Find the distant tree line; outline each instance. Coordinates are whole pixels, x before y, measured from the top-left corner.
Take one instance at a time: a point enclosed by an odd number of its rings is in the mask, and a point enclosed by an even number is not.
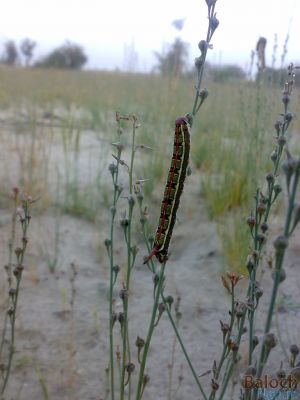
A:
[[[7,40],[3,45],[3,50],[0,59],[0,63],[7,66],[20,66],[31,67],[50,68],[73,69],[81,69],[86,63],[88,59],[82,46],[78,45],[78,44],[67,41],[62,45],[54,49],[50,53],[34,62],[33,63],[34,52],[38,43],[28,38],[26,38],[21,41],[19,48],[13,40]]]
[[[194,77],[194,71],[188,65],[188,44],[184,42],[179,38],[176,38],[173,44],[169,45],[166,50],[161,53],[157,52],[153,52],[158,62],[154,70],[159,72],[165,76],[173,76],[184,75]],[[246,75],[243,69],[235,65],[214,65],[206,62],[205,74],[207,79],[215,82],[222,83],[235,80],[242,80],[246,78]]]
[[[266,43],[267,43],[265,38],[259,38],[256,49],[252,54],[253,58],[252,63],[256,55],[257,61],[257,69],[254,75],[246,73],[242,68],[237,65],[216,65],[206,62],[204,73],[205,75],[205,79],[218,83],[225,83],[246,80],[254,80],[258,82],[263,82],[268,85],[282,86],[286,78],[287,69],[282,66],[280,68],[270,67],[266,66],[265,53]],[[179,38],[176,38],[172,44],[168,45],[164,51],[160,52],[153,52],[158,62],[154,69],[154,70],[165,76],[188,76],[194,79],[195,75],[194,68],[188,67],[188,45]],[[299,85],[300,79],[296,79],[296,84]],[[300,74],[300,70],[296,75]]]

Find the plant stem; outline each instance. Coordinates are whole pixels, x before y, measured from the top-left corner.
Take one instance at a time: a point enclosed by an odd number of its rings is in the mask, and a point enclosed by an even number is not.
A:
[[[16,222],[17,214],[17,195],[15,192],[14,199],[14,208],[12,216],[11,229],[11,236],[10,238],[8,248],[9,246],[9,254],[7,268],[8,268],[7,273],[8,291],[11,287],[12,283],[12,269],[13,251],[15,239]],[[7,330],[7,325],[8,315],[9,314],[5,313],[4,323],[2,332],[1,336],[0,351],[0,360],[1,360],[3,348]],[[8,299],[7,306],[9,306],[9,297]]]
[[[15,269],[16,285],[15,293],[12,299],[11,315],[9,316],[10,320],[11,328],[11,332],[8,363],[6,369],[2,387],[1,390],[1,395],[5,394],[4,393],[10,376],[13,357],[15,350],[15,326],[17,309],[20,286],[22,277],[23,265],[27,244],[27,231],[30,221],[31,217],[29,214],[29,201],[27,198],[22,201],[23,210],[25,215],[20,216],[20,219],[22,231],[22,246],[19,250],[19,255],[17,255],[17,265]]]
[[[198,387],[204,399],[207,400],[207,397],[205,393],[193,366],[180,335],[173,318],[168,305],[164,296],[161,292],[161,296],[164,303],[165,304],[167,313],[172,326],[177,338],[183,353],[185,357],[193,376]]]
[[[131,154],[131,159],[129,171],[129,192],[131,196],[132,194],[133,186],[132,181],[133,183],[133,169],[135,153],[135,143],[136,125],[137,118],[133,115],[132,118],[132,135]]]
[[[132,131],[131,154],[131,158],[129,170],[129,178],[128,219],[128,229],[126,230],[127,236],[126,235],[127,251],[127,262],[126,281],[125,286],[127,293],[123,301],[124,322],[123,325],[122,350],[122,365],[121,369],[120,392],[120,399],[124,400],[125,392],[125,377],[126,365],[131,362],[130,347],[129,335],[128,328],[128,304],[130,288],[130,284],[131,272],[133,265],[134,261],[132,258],[132,249],[131,245],[132,239],[132,223],[134,202],[132,201],[133,181],[134,162],[135,154],[135,146],[136,124],[137,119],[133,114],[127,118],[132,121]],[[129,376],[128,387],[128,398],[131,399],[131,384]]]
[[[110,266],[109,293],[109,358],[110,382],[111,400],[114,400],[115,396],[114,373],[114,351],[113,328],[114,323],[113,318],[113,298],[114,276],[113,272],[114,260],[114,226],[116,211],[115,211],[118,198],[118,188],[119,166],[119,162],[121,154],[121,150],[119,148],[118,153],[117,162],[115,174],[112,175],[114,189],[113,196],[113,203],[112,205],[113,209],[111,218],[110,237],[110,248],[109,252]]]
[[[154,302],[152,310],[152,314],[149,326],[142,359],[140,367],[139,377],[137,390],[136,395],[136,400],[141,400],[142,394],[142,389],[144,376],[144,372],[146,364],[148,352],[153,332],[155,328],[155,323],[158,304],[162,289],[164,280],[164,273],[165,269],[166,261],[162,264],[159,276],[159,280],[157,286]]]
[[[199,59],[200,65],[197,66],[197,83],[196,88],[195,86],[196,92],[194,102],[192,110],[192,117],[194,117],[197,113],[203,101],[204,100],[201,101],[200,95],[200,91],[205,63],[208,48],[209,48],[210,41],[214,32],[211,27],[211,21],[214,15],[215,4],[211,5],[213,6],[208,6],[208,18],[209,22],[207,31],[206,40],[206,47],[201,51],[201,55]],[[200,100],[200,105],[199,102],[199,98]],[[194,121],[192,121],[191,126],[193,122]]]

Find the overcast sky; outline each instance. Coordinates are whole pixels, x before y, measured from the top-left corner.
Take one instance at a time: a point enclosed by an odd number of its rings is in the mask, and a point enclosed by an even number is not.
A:
[[[189,43],[190,58],[191,62],[198,54],[197,44],[205,35],[207,24],[207,10],[205,0],[47,0],[1,0],[0,31],[0,42],[10,39],[20,40],[25,37],[29,37],[37,41],[39,46],[36,51],[39,55],[45,54],[48,50],[68,40],[78,42],[84,47],[89,57],[89,67],[105,69],[125,68],[134,60],[133,51],[127,51],[127,57],[123,56],[125,46],[134,48],[138,56],[135,69],[141,71],[150,70],[155,62],[154,51],[161,51],[164,45],[173,41],[176,36]],[[268,38],[267,57],[270,65],[275,33],[278,37],[277,64],[279,66],[284,41],[289,31],[287,61],[300,61],[300,0],[217,0],[216,9],[220,24],[213,41],[214,48],[209,55],[210,60],[217,63],[237,63],[244,67],[249,63],[251,50],[254,48],[259,35]],[[185,17],[185,25],[181,32],[176,31],[171,21]]]

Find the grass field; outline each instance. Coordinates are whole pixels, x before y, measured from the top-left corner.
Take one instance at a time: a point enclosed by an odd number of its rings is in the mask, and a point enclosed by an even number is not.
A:
[[[91,220],[105,203],[107,198],[106,166],[109,162],[101,151],[112,139],[116,130],[114,115],[116,111],[136,114],[141,124],[138,137],[139,142],[154,149],[143,154],[139,178],[150,178],[144,189],[149,196],[163,182],[168,163],[174,119],[179,116],[189,112],[193,99],[193,80],[186,78],[163,78],[157,75],[125,74],[114,72],[45,70],[0,68],[0,102],[2,119],[5,128],[1,135],[6,136],[8,130],[12,131],[16,145],[19,160],[13,160],[10,169],[15,171],[14,180],[9,183],[7,177],[3,177],[0,192],[4,194],[10,186],[16,183],[42,197],[43,207],[55,203],[58,195],[52,193],[58,191],[66,209]],[[234,82],[226,84],[207,83],[210,94],[194,126],[192,136],[192,169],[199,169],[199,192],[204,197],[210,218],[224,218],[229,211],[240,209],[248,210],[255,189],[262,180],[271,163],[269,154],[274,138],[274,122],[281,109],[280,99],[282,87],[269,85],[265,82]],[[297,116],[300,106],[300,95],[295,93],[294,111]],[[300,133],[300,122],[296,118],[293,124],[294,138]],[[97,165],[86,165],[92,157]],[[81,161],[87,171],[83,175]],[[84,138],[94,135],[93,140]],[[18,163],[22,168],[16,172]],[[54,159],[60,153],[58,161]],[[89,153],[90,146],[93,154]]]

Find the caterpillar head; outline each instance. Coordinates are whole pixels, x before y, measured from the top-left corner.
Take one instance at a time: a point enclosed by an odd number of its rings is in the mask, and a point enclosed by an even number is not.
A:
[[[191,114],[187,113],[189,114],[186,114],[185,116],[177,118],[175,122],[176,126],[177,125],[185,124],[188,125],[189,129],[191,127],[193,122],[193,118]]]

